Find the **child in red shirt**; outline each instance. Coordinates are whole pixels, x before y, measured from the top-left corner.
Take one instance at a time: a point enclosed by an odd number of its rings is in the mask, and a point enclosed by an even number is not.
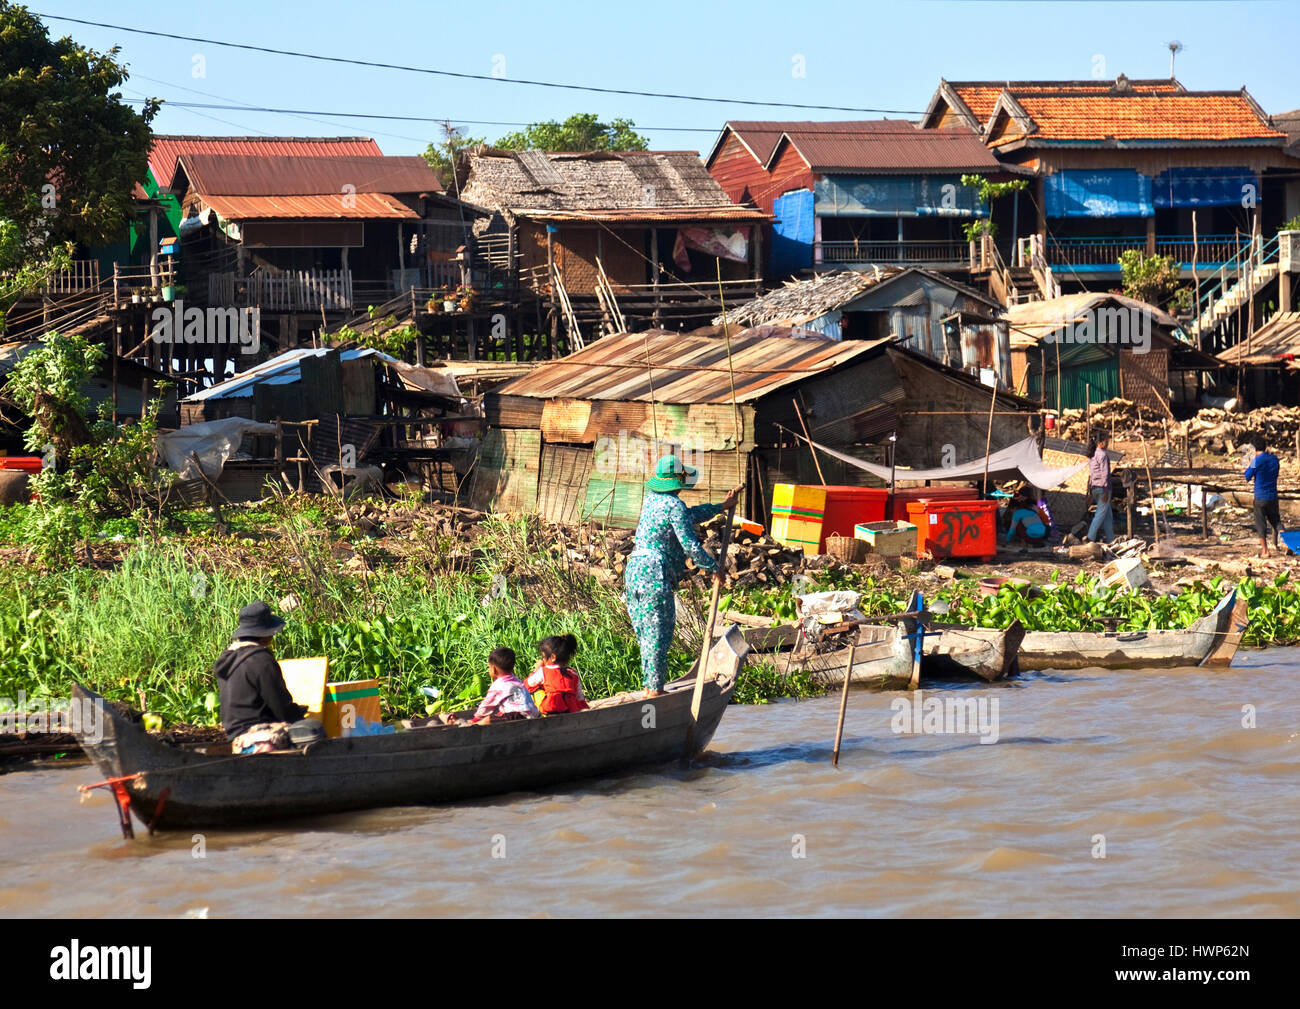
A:
[[[538,706],[543,715],[585,711],[589,706],[583,694],[579,675],[568,665],[576,651],[577,642],[573,634],[547,637],[539,643],[540,659],[534,671],[524,683],[530,691],[544,690]]]

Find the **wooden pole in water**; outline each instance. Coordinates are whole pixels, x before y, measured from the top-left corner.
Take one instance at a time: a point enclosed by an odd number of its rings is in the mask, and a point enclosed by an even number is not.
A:
[[[844,672],[844,679],[832,756],[832,767],[837,766],[845,720],[846,710],[852,671],[855,640],[857,636],[856,631],[850,638]]]

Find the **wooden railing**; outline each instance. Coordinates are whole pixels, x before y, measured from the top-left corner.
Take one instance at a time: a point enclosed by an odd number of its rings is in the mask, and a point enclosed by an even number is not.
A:
[[[326,270],[322,271],[286,271],[278,273],[257,272],[247,276],[228,274],[213,274],[209,276],[208,298],[211,305],[230,306],[258,306],[269,311],[347,310],[354,305],[351,270]]]
[[[73,260],[69,268],[52,274],[47,280],[43,288],[43,293],[50,294],[72,293],[97,288],[100,282],[99,260]]]
[[[820,249],[820,262],[832,264],[864,264],[869,263],[906,265],[947,264],[966,265],[969,258],[969,244],[963,240],[906,240],[900,241],[823,241],[815,248]]]
[[[1047,259],[1051,265],[1118,270],[1120,257],[1125,251],[1137,250],[1145,253],[1148,248],[1146,236],[1120,236],[1116,237],[1052,237],[1047,240]],[[1190,266],[1195,259],[1198,269],[1234,261],[1250,243],[1250,236],[1219,234],[1194,237],[1189,235],[1157,236],[1154,245],[1156,254],[1173,258],[1180,266]]]

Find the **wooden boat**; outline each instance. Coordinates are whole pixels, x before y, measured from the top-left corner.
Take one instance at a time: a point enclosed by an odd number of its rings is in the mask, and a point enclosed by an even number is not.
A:
[[[1234,589],[1226,594],[1211,612],[1186,629],[1124,632],[1027,632],[1021,642],[1019,660],[1021,670],[1064,670],[1088,668],[1119,669],[1199,667],[1223,668],[1230,664],[1248,624],[1248,604]]]
[[[927,622],[922,669],[922,679],[944,679],[976,677],[991,682],[1016,674],[1019,669],[1018,658],[1026,633],[1020,621],[1016,620],[1006,629],[982,628]]]
[[[589,711],[522,721],[416,729],[384,735],[318,740],[304,749],[243,756],[220,755],[169,748],[117,714],[98,694],[78,685],[73,696],[97,708],[103,739],[80,732],[78,742],[108,778],[131,778],[122,784],[132,812],[152,828],[173,829],[228,826],[374,807],[439,803],[523,789],[543,788],[632,766],[667,762],[684,756],[695,675],[668,683],[665,696],[646,699],[639,692],[593,702]],[[697,752],[708,745],[729,703],[749,648],[734,624],[717,641],[709,654],[695,743]]]
[[[879,690],[916,689],[920,682],[921,667],[915,656],[916,619],[904,618],[894,625],[862,624],[848,634],[852,644],[851,683]],[[849,649],[845,647],[833,651],[803,656],[793,652],[783,656],[776,668],[786,673],[801,669],[806,670],[815,682],[828,687],[842,686],[846,667],[849,663]]]

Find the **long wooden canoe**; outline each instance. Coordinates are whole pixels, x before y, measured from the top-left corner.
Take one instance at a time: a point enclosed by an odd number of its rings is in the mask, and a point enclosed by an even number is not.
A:
[[[1116,669],[1201,667],[1227,667],[1235,654],[1248,623],[1248,605],[1245,599],[1239,598],[1235,588],[1226,594],[1211,612],[1186,629],[1124,632],[1027,632],[1020,646],[1019,663],[1021,670],[1061,670],[1091,668]]]
[[[82,733],[79,743],[104,775],[111,778],[134,776],[127,784],[132,811],[145,823],[161,829],[228,826],[382,806],[433,804],[523,789],[541,788],[634,766],[680,760],[685,746],[694,682],[693,674],[668,684],[666,695],[647,699],[637,693],[596,701],[588,711],[522,721],[416,729],[385,735],[320,740],[303,749],[245,756],[217,755],[168,747],[121,717],[96,693],[78,685],[73,696],[97,709],[103,739]],[[734,624],[716,642],[709,655],[696,739],[697,751],[707,747],[729,703],[749,648]]]

